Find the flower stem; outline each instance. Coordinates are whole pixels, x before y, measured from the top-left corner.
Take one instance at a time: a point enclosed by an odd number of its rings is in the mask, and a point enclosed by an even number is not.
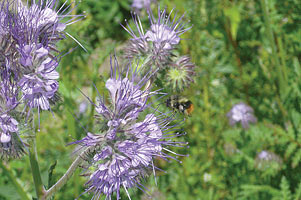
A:
[[[280,63],[279,58],[277,52],[277,48],[275,43],[275,39],[271,25],[271,23],[268,11],[268,5],[266,1],[267,0],[261,0],[261,4],[263,12],[264,19],[266,31],[271,46],[273,57],[273,59],[272,59],[274,63],[273,63],[276,67],[276,68],[278,75],[278,81],[280,91],[283,85],[282,83],[283,81],[283,75],[282,75]]]
[[[25,191],[19,182],[19,180],[14,175],[12,171],[5,163],[1,162],[0,161],[0,166],[3,170],[4,173],[3,174],[7,176],[14,186],[15,186],[16,190],[21,198],[21,199],[25,200],[29,200],[31,199],[27,192]]]
[[[51,188],[46,191],[41,199],[42,200],[46,200],[50,197],[56,192],[62,188],[64,186],[74,173],[78,166],[82,163],[84,155],[88,153],[91,149],[90,147],[89,147],[80,154],[73,162],[70,166],[68,170],[66,172]]]
[[[39,200],[41,196],[42,198],[44,191],[45,193],[45,189],[42,182],[41,175],[38,162],[37,159],[37,155],[35,139],[34,139],[32,143],[30,148],[29,149],[29,156],[32,173],[35,187],[37,197]]]
[[[241,81],[243,86],[244,92],[246,96],[246,100],[249,104],[249,97],[248,86],[244,80],[244,74],[243,65],[241,59],[239,47],[237,41],[233,36],[230,29],[230,24],[229,20],[226,19],[225,24],[225,29],[227,37],[234,50],[235,57],[236,61],[239,71]]]

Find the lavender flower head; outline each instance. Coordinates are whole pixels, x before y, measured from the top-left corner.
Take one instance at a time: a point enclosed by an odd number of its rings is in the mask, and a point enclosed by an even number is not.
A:
[[[50,110],[50,105],[56,101],[57,97],[57,92],[59,85],[58,81],[59,75],[56,69],[61,59],[57,56],[61,53],[56,48],[57,42],[65,38],[68,33],[64,31],[67,26],[79,20],[83,15],[70,15],[71,9],[69,9],[71,5],[66,6],[67,1],[63,3],[62,7],[58,7],[60,1],[54,0],[50,0],[32,1],[32,4],[23,5],[22,1],[16,0],[11,2],[7,0],[2,2],[0,6],[0,71],[9,71],[11,77],[5,77],[5,79],[13,79],[20,93],[21,100],[19,105],[22,105],[27,113],[27,117],[32,113],[32,109],[35,108],[40,112],[40,110]],[[67,18],[71,18],[66,22],[62,21]]]
[[[229,118],[229,122],[231,126],[233,126],[237,123],[241,123],[241,124],[244,129],[248,129],[250,123],[255,123],[257,122],[257,118],[254,115],[254,110],[249,106],[244,103],[238,103],[233,106],[231,110],[227,113],[227,117]]]
[[[100,96],[97,103],[93,104],[98,115],[97,118],[102,120],[103,127],[95,133],[87,133],[87,136],[81,140],[73,143],[81,145],[84,149],[89,148],[90,152],[87,159],[90,163],[87,167],[87,173],[89,176],[86,192],[94,192],[94,199],[99,199],[102,194],[108,199],[116,192],[118,200],[120,197],[120,191],[123,187],[129,197],[128,189],[136,187],[144,191],[144,187],[140,182],[142,178],[146,176],[150,172],[154,173],[157,168],[154,164],[153,160],[157,157],[165,159],[171,158],[176,159],[166,153],[171,153],[175,155],[179,155],[167,149],[167,146],[175,146],[182,147],[186,145],[186,142],[176,142],[171,139],[183,135],[181,134],[172,133],[170,129],[174,127],[169,125],[173,119],[163,114],[157,116],[155,111],[144,116],[142,112],[151,108],[151,104],[147,103],[150,96],[156,94],[156,92],[151,92],[148,85],[151,74],[144,76],[137,84],[134,77],[137,76],[137,72],[133,71],[129,68],[124,77],[121,73],[117,73],[118,65],[111,69],[111,78],[106,81],[106,88],[108,89],[110,97],[110,104],[105,104],[105,102]]]
[[[182,22],[183,15],[177,19],[175,14],[173,20],[171,16],[172,10],[168,15],[165,8],[162,12],[158,7],[158,15],[157,20],[151,11],[148,12],[148,16],[150,23],[150,27],[145,34],[139,17],[139,16],[133,13],[133,20],[136,27],[137,31],[134,31],[127,23],[127,28],[123,26],[123,27],[132,37],[129,45],[125,51],[126,58],[133,59],[142,57],[148,65],[155,65],[162,68],[162,67],[166,66],[168,62],[170,62],[172,54],[172,50],[178,45],[181,39],[180,36],[190,28],[185,28],[186,24]]]

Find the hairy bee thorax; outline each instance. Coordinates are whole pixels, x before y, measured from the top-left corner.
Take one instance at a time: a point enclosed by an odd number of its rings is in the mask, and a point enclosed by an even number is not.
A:
[[[193,104],[192,103],[189,99],[182,97],[180,97],[176,95],[172,95],[171,97],[166,100],[166,106],[173,109],[173,110],[181,112],[182,114],[189,115],[193,112],[194,108]]]

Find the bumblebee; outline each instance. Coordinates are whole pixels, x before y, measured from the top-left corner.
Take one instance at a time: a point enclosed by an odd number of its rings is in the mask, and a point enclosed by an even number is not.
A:
[[[167,99],[166,102],[166,106],[173,109],[178,111],[182,113],[182,114],[189,115],[193,112],[194,108],[194,106],[191,101],[186,98],[180,97],[176,95],[173,95]]]

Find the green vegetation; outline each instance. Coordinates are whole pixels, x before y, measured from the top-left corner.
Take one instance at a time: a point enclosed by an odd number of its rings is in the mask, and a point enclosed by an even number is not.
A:
[[[233,200],[301,200],[301,26],[301,5],[299,0],[288,0],[284,1],[270,0],[249,1],[245,0],[157,0],[161,7],[175,8],[180,14],[186,12],[184,19],[194,26],[182,36],[181,46],[177,51],[183,55],[191,55],[191,61],[197,64],[195,82],[190,88],[183,91],[182,95],[192,101],[195,108],[192,116],[188,117],[181,127],[188,133],[180,140],[188,141],[190,148],[179,150],[183,154],[188,153],[190,157],[181,157],[182,164],[175,161],[168,163],[162,160],[156,160],[157,165],[168,172],[158,172],[157,187],[153,178],[147,179],[145,183],[156,200],[214,200],[222,199]],[[108,76],[110,55],[114,54],[121,55],[129,35],[119,24],[131,19],[130,10],[131,2],[124,0],[84,0],[78,6],[76,13],[86,12],[86,18],[69,27],[67,31],[81,42],[89,52],[85,52],[79,47],[63,57],[59,68],[61,101],[53,108],[54,118],[50,112],[41,112],[41,131],[37,133],[37,149],[42,181],[47,189],[54,184],[65,172],[74,159],[74,145],[67,146],[71,141],[82,139],[86,134],[81,125],[92,131],[94,110],[78,89],[94,100],[97,95],[92,83],[102,92]],[[25,192],[24,196],[36,196],[30,168],[28,155],[20,159],[0,164],[0,200],[24,200],[18,195]],[[245,131],[239,124],[231,128],[226,115],[233,105],[240,102],[244,102],[253,108],[258,122]],[[56,194],[54,199],[91,199],[92,195],[86,194],[79,196],[84,190],[85,176],[80,176],[82,169],[78,169],[66,185]],[[261,162],[256,157],[263,149],[273,153],[279,160],[268,162]],[[78,45],[70,39],[60,43],[60,49],[66,52]],[[135,189],[130,191],[132,199],[148,199],[142,192]],[[141,19],[143,23],[148,22],[146,11],[141,11]],[[86,104],[87,108],[84,113],[79,113],[79,107]],[[121,199],[128,199],[124,193]],[[152,9],[158,9],[153,4]],[[169,110],[163,105],[162,109]]]

